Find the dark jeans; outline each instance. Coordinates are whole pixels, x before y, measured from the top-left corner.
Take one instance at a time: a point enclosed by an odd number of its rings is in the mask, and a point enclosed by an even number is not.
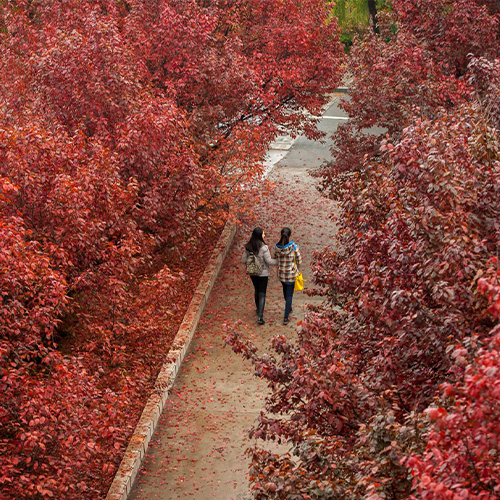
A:
[[[254,295],[256,308],[258,308],[259,300],[259,293],[263,293],[265,295],[267,291],[268,280],[268,276],[250,276],[251,279],[254,287],[255,293]]]
[[[289,315],[292,308],[292,304],[293,296],[294,292],[295,282],[281,282],[282,284],[283,289],[283,293],[285,300],[285,307],[284,318],[288,318]]]

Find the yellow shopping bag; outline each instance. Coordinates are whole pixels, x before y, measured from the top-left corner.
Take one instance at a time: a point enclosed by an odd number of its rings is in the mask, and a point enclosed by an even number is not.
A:
[[[294,261],[295,267],[296,269],[299,273],[297,277],[296,275],[295,282],[294,291],[302,291],[304,287],[304,279],[302,273],[299,272],[298,268],[296,263],[295,252],[294,255]]]
[[[295,279],[295,285],[294,290],[297,291],[302,291],[304,287],[304,279],[302,273],[300,273]]]

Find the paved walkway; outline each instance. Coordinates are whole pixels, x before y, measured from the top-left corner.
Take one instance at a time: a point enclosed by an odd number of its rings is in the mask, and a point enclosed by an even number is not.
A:
[[[282,325],[284,303],[280,284],[274,271],[270,280],[265,314],[266,326],[256,325],[252,286],[240,261],[243,246],[249,236],[249,228],[243,228],[239,232],[218,280],[192,343],[149,449],[147,458],[131,497],[135,500],[170,500],[188,498],[229,500],[250,498],[248,483],[248,459],[244,453],[250,444],[247,433],[261,411],[266,391],[266,384],[254,376],[251,364],[225,346],[223,324],[241,319],[245,333],[258,347],[266,348],[272,335],[281,334],[293,337],[297,323],[303,316],[305,305],[314,300],[302,293],[295,294],[292,321],[287,327]],[[313,142],[301,137],[293,145],[269,176],[276,186],[275,193],[259,202],[260,225],[266,232],[266,238],[269,244],[278,240],[281,227],[289,226],[305,257],[305,270],[306,286],[311,284],[310,264],[313,252],[335,242],[335,226],[328,218],[335,208],[316,191],[316,181],[308,173],[330,156],[328,144]],[[319,127],[332,134],[340,120],[333,117],[344,116],[334,103],[326,112]]]

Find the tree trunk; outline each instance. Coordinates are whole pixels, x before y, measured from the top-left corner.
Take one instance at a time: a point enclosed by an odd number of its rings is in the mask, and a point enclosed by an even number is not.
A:
[[[377,16],[377,5],[376,0],[367,0],[368,2],[368,8],[372,23],[372,27],[375,33],[379,33],[378,23]]]

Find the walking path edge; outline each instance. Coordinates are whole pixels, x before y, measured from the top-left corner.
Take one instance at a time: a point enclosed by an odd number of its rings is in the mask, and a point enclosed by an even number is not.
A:
[[[176,335],[173,341],[166,360],[162,366],[156,380],[153,391],[147,401],[110,488],[107,493],[106,500],[127,500],[143,460],[165,404],[172,388],[182,362],[186,354],[218,275],[236,234],[236,224],[230,220],[226,225],[213,251],[209,262],[202,276]]]

